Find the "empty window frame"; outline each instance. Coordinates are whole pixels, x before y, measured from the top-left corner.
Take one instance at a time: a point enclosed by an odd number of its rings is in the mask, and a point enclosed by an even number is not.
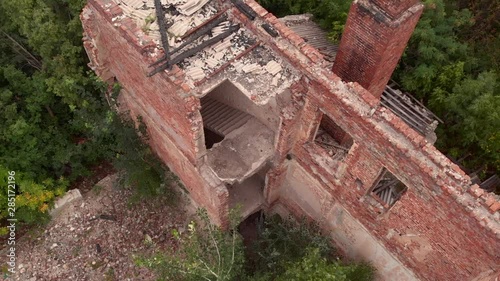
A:
[[[337,159],[342,159],[346,155],[353,143],[352,138],[344,131],[329,117],[325,114],[323,114],[318,128],[315,135],[314,140],[315,143],[327,151],[329,155]]]
[[[391,173],[384,168],[381,173],[376,183],[371,191],[371,195],[383,204],[385,208],[389,208],[393,206],[401,197],[408,188]]]

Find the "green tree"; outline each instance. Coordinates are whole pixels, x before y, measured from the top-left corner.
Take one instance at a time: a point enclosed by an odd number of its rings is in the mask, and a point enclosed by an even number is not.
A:
[[[313,19],[324,29],[328,31],[330,39],[334,42],[339,42],[347,17],[350,5],[352,1],[336,0],[262,0],[258,2],[279,17],[282,17],[288,15],[310,13],[315,17]]]
[[[96,121],[102,113],[105,105],[98,97],[104,92],[103,83],[83,70],[84,61],[81,39],[81,27],[78,16],[77,8],[65,11],[70,18],[63,20],[43,2],[33,0],[13,1],[7,0],[0,3],[0,20],[2,24],[2,52],[11,56],[17,52],[13,50],[25,49],[23,56],[16,56],[13,60],[3,59],[0,68],[0,103],[7,109],[0,113],[1,126],[0,163],[7,167],[21,171],[40,183],[48,177],[77,176],[84,172],[84,167],[99,157],[99,150],[93,149],[93,143],[75,141],[91,133],[89,121],[81,122],[83,118],[79,114],[85,112],[92,112]],[[21,66],[29,56],[42,63],[41,67],[27,69]]]
[[[479,68],[478,71],[482,71],[490,69],[500,73],[500,21],[498,20],[500,17],[500,1],[492,0],[460,0],[456,5],[458,9],[469,9],[473,15],[473,24],[468,28],[462,29],[460,33],[460,38],[465,41],[470,45],[472,52],[468,55],[476,56]]]
[[[457,31],[463,28],[470,26],[472,14],[467,10],[455,11],[447,11],[447,8],[442,0],[426,0],[424,12],[416,27],[398,67],[396,74],[397,80],[401,81],[404,89],[427,101],[430,97],[436,85],[439,76],[444,67],[448,67],[459,62],[464,62],[464,66],[470,69],[474,61],[467,55],[468,49],[468,44],[460,41],[457,35]]]
[[[431,97],[430,102],[431,107],[439,114],[443,116],[448,126],[439,129],[439,134],[447,136],[438,139],[438,145],[446,149],[450,155],[456,158],[466,156],[464,164],[469,167],[483,167],[485,172],[500,171],[500,127],[500,76],[493,72],[481,72],[476,79],[469,77],[460,77],[463,71],[459,65],[447,68],[440,74],[440,80],[446,83],[447,87],[437,88]],[[447,81],[457,79],[456,83],[447,83]]]
[[[0,2],[0,109],[0,166],[22,175],[22,180],[18,181],[19,220],[32,223],[37,217],[46,214],[53,199],[73,181],[79,177],[87,175],[89,166],[105,159],[113,162],[118,170],[122,171],[124,183],[138,187],[139,194],[154,194],[163,193],[164,167],[145,143],[148,135],[143,132],[139,136],[132,120],[122,120],[119,115],[110,109],[105,98],[107,85],[86,68],[87,59],[82,44],[82,28],[79,15],[85,1],[75,0],[24,0],[18,1],[6,0]],[[0,213],[0,220],[6,214]]]
[[[417,26],[396,72],[396,80],[400,81],[405,89],[423,100],[429,108],[444,120],[445,124],[438,128],[438,148],[447,154],[457,159],[466,159],[461,164],[473,171],[481,169],[484,175],[498,172],[499,167],[500,142],[498,138],[498,128],[500,123],[499,90],[499,73],[487,68],[493,65],[484,63],[485,55],[475,55],[467,40],[463,39],[464,30],[475,29],[474,15],[467,9],[457,10],[456,3],[439,0],[426,0],[424,12]]]

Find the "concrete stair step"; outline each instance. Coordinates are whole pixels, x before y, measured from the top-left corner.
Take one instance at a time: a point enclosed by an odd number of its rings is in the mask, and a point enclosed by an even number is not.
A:
[[[246,123],[252,116],[244,112],[211,98],[206,97],[202,98],[201,105],[202,105],[201,112],[203,120],[204,126],[205,127],[220,135],[225,136],[234,130],[240,127]]]
[[[251,116],[247,115],[240,117],[229,122],[224,126],[220,128],[224,135],[226,135],[238,128],[242,126],[250,119],[251,119]]]

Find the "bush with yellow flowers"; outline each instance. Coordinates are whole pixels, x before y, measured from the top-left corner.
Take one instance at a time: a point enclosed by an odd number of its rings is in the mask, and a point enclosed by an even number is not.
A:
[[[44,222],[48,217],[48,212],[53,202],[55,197],[62,195],[65,191],[68,185],[68,181],[63,178],[57,180],[47,179],[39,183],[37,183],[21,173],[15,173],[14,181],[9,180],[9,171],[7,168],[0,166],[0,186],[2,186],[2,191],[0,194],[0,220],[4,220],[7,218],[15,218],[18,222],[31,224],[37,222]],[[9,190],[8,186],[15,181],[15,200],[9,199]],[[0,235],[6,234],[7,229],[3,226],[0,230]]]

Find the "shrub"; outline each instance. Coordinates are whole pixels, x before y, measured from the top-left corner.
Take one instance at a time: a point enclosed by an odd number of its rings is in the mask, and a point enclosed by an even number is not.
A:
[[[285,266],[285,272],[277,277],[275,281],[282,281],[295,280],[300,281],[304,280],[325,281],[348,281],[346,280],[356,281],[373,280],[373,270],[371,267],[363,265],[344,265],[338,261],[330,261],[321,256],[319,248],[308,248],[304,257],[297,262],[289,263]]]
[[[94,133],[102,138],[99,142],[106,143],[111,152],[108,157],[112,159],[113,166],[119,172],[118,183],[121,187],[128,186],[134,188],[134,194],[130,200],[132,204],[143,198],[151,198],[160,196],[165,199],[170,203],[175,202],[176,194],[172,189],[167,188],[170,184],[178,179],[163,163],[151,149],[148,143],[149,137],[145,123],[142,121],[142,117],[138,116],[136,122],[133,121],[129,112],[123,112],[120,114],[111,110],[106,120],[99,132]],[[119,84],[114,83],[110,100],[112,108],[118,109],[119,105],[117,101],[121,88]]]
[[[218,227],[210,223],[208,216],[206,211],[199,210],[198,215],[200,219],[200,224],[193,222],[189,224],[187,233],[182,235],[175,231],[173,233],[174,237],[180,242],[180,250],[173,253],[159,253],[152,257],[140,258],[136,259],[137,264],[154,269],[160,277],[159,280],[188,280],[197,281],[201,280],[222,281],[239,280],[239,276],[243,273],[244,260],[243,243],[241,238],[236,229],[237,220],[236,212],[232,212],[232,223],[229,231],[225,231]]]
[[[140,118],[138,120],[139,125],[137,129],[134,126],[134,122],[124,114],[121,118],[115,117],[113,128],[116,128],[113,165],[119,172],[118,183],[122,186],[131,186],[134,190],[134,194],[130,202],[135,202],[142,198],[149,198],[164,195],[168,199],[173,200],[174,193],[165,187],[169,184],[174,177],[167,173],[168,169],[166,167],[153,152],[147,143],[148,137],[146,127]]]
[[[308,247],[318,249],[320,256],[334,255],[334,250],[329,243],[329,239],[321,234],[317,225],[310,224],[305,221],[297,223],[291,220],[284,220],[276,215],[265,221],[259,237],[255,243],[255,247],[257,259],[255,262],[255,266],[259,271],[263,271],[267,274],[275,275],[283,272],[285,264],[289,262],[296,262],[306,255]]]
[[[27,176],[20,173],[15,173],[15,203],[11,206],[8,205],[8,169],[0,165],[0,186],[5,187],[0,194],[0,221],[5,219],[9,216],[10,207],[14,208],[15,214],[15,219],[22,223],[28,223],[43,222],[48,219],[48,211],[55,197],[63,194],[68,185],[68,181],[63,178],[55,180],[49,178],[40,183],[37,183]],[[5,234],[5,228],[1,229],[0,234]]]
[[[288,219],[283,220],[278,216],[273,216],[265,222],[263,229],[253,248],[256,252],[257,259],[248,280],[255,281],[284,280],[344,280],[361,281],[373,279],[374,269],[368,264],[342,263],[330,243],[330,238],[322,234],[317,224],[312,224],[304,220],[298,222]]]

